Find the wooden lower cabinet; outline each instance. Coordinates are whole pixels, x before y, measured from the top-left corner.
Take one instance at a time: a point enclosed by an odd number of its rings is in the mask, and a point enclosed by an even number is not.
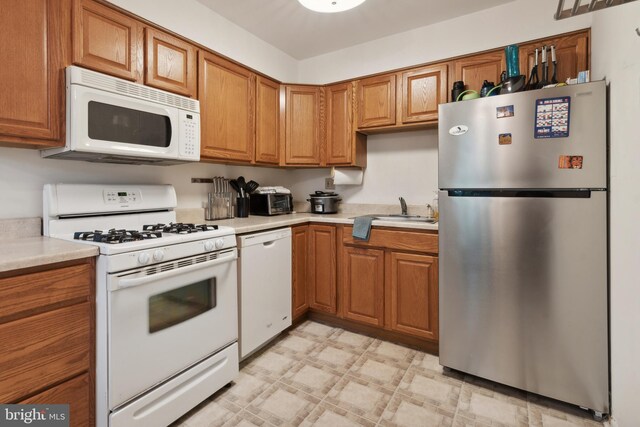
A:
[[[341,285],[343,304],[342,317],[374,326],[383,326],[384,322],[384,251],[377,249],[350,247],[344,247],[342,261],[341,265],[343,273]]]
[[[435,351],[438,341],[438,234],[433,232],[407,229],[373,228],[368,241],[353,240],[351,226],[313,224],[292,227],[293,295],[292,303],[293,319],[299,318],[309,311],[311,317],[330,322],[334,319],[337,325],[376,335],[384,339],[396,340]]]
[[[389,313],[389,329],[427,339],[438,340],[438,265],[437,258],[429,255],[404,253],[400,252],[389,252],[388,256],[390,268],[387,276]]]
[[[308,278],[309,308],[328,313],[336,314],[337,310],[336,259],[336,251],[337,247],[336,232],[336,227],[332,225],[323,225],[311,224],[309,227],[309,263]]]
[[[90,387],[91,382],[89,374],[85,373],[36,395],[19,402],[21,404],[70,404],[70,425],[80,427],[91,426],[95,424],[92,418],[90,407],[90,397],[87,391]]]
[[[19,403],[70,404],[71,426],[94,426],[94,415],[95,323],[94,319],[95,281],[94,259],[87,259],[39,268],[0,273],[0,403]]]
[[[309,304],[307,288],[308,270],[309,228],[307,224],[300,226],[292,227],[292,318],[294,320],[305,314],[309,308]]]

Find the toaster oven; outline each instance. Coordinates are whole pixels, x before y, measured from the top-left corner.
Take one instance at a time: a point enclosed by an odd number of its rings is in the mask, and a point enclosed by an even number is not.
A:
[[[291,194],[278,193],[260,194],[254,193],[250,195],[250,214],[255,215],[263,215],[268,216],[272,215],[287,214],[293,212],[293,199]]]

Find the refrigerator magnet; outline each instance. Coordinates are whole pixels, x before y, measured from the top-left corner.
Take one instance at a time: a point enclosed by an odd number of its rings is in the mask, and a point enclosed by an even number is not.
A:
[[[515,115],[514,112],[514,105],[509,105],[505,106],[501,106],[496,108],[496,117],[499,118],[503,118],[512,117]]]
[[[554,138],[565,138],[569,136],[570,97],[566,96],[567,97],[548,98],[536,100],[534,135],[535,139]]]
[[[511,145],[512,143],[512,134],[510,133],[501,133],[503,134],[499,134],[498,139],[499,145]]]
[[[583,163],[583,156],[579,155],[559,155],[558,168],[561,169],[582,169]]]

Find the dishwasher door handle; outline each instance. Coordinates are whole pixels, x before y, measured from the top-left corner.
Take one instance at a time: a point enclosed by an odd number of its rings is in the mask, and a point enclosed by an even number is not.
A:
[[[275,245],[276,241],[277,240],[271,240],[273,241],[264,242],[263,245],[265,247],[271,247]]]

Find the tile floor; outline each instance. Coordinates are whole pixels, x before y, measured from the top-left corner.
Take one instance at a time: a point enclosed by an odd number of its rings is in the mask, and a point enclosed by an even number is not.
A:
[[[176,427],[250,426],[316,426],[339,427],[346,426],[533,426],[537,427],[602,426],[576,408],[487,381],[453,372],[444,374],[436,356],[311,321],[306,321],[281,337],[266,349],[242,364],[240,375],[230,387],[225,387],[172,425]]]

